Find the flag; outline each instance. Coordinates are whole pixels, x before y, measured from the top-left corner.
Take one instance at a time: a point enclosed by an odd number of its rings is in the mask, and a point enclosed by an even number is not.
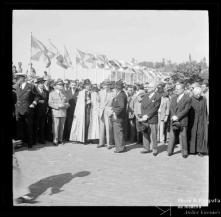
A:
[[[65,69],[69,68],[68,67],[65,62],[65,60],[63,56],[64,55],[59,54],[56,58],[57,59],[56,63],[60,66]]]
[[[69,68],[72,64],[72,62],[69,54],[66,47],[64,45],[64,61],[65,63]]]
[[[76,64],[78,64],[83,68],[89,69],[88,68],[87,66],[82,59],[80,57],[76,56]]]
[[[84,63],[90,68],[95,68],[96,66],[96,60],[97,60],[95,56],[93,54],[87,53],[86,54],[84,57]]]
[[[108,69],[112,69],[112,65],[110,64],[108,59],[106,55],[100,54],[102,55],[97,55],[97,66],[100,68]]]
[[[49,58],[48,54],[48,50],[46,46],[40,41],[34,37],[32,35],[31,38],[31,44],[32,54],[31,59],[36,61],[40,61],[41,60],[46,64],[46,68],[50,66],[51,64],[50,58]]]
[[[110,65],[116,69],[122,68],[121,67],[118,61],[116,60],[110,60],[108,61]]]
[[[80,49],[76,49],[82,60],[83,58],[84,60],[86,53],[83,53],[85,52],[78,50]]]
[[[51,41],[52,40],[48,39],[49,44],[48,45],[48,55],[50,58],[51,59],[58,55],[59,54],[58,49]]]

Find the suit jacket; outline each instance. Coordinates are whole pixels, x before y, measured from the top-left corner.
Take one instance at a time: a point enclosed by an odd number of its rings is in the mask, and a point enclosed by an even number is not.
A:
[[[177,102],[177,97],[179,96],[175,96],[171,99],[170,108],[170,115],[171,117],[175,115],[176,116],[178,117],[178,121],[180,122],[181,126],[186,127],[187,127],[188,123],[188,114],[190,109],[191,103],[191,98],[186,94],[185,93],[178,103]]]
[[[38,98],[38,103],[36,107],[36,112],[37,116],[39,116],[46,115],[48,106],[48,93],[44,88],[41,94],[40,90],[37,88],[36,87]]]
[[[151,93],[149,93],[144,96],[144,97],[141,104],[141,112],[142,116],[144,115],[148,115],[148,117],[149,117],[147,122],[150,124],[157,124],[158,122],[158,111],[160,106],[161,100],[161,94],[157,93],[154,93],[154,94],[150,99],[149,96]]]
[[[115,92],[112,90],[111,90],[107,92],[105,91],[107,90],[101,90],[99,93],[99,102],[98,113],[99,117],[102,117],[105,109],[111,116],[111,107],[113,99],[115,95]]]
[[[111,105],[114,113],[116,114],[117,119],[113,121],[119,122],[123,122],[125,119],[127,103],[127,98],[126,94],[123,90],[120,92],[114,97]]]
[[[68,100],[64,93],[61,90],[60,95],[55,90],[49,93],[49,102],[48,100],[49,105],[52,109],[52,113],[53,117],[66,117],[66,113],[67,107],[65,107],[59,108],[59,105],[64,103],[68,103]]]
[[[20,113],[18,114],[25,115],[23,114],[28,113],[34,109],[28,107],[33,103],[37,104],[39,97],[37,94],[36,87],[34,85],[27,83],[26,84],[23,90],[20,86],[17,86],[16,91],[17,98],[16,109],[16,114]]]
[[[79,91],[76,89],[72,94],[72,92],[71,88],[68,94],[68,100],[70,107],[68,109],[68,114],[69,112],[72,116],[74,113],[77,100],[77,98]]]
[[[169,114],[169,104],[170,106],[169,98],[167,97],[162,97],[161,99],[161,103],[158,111],[159,117],[160,120],[164,120],[167,115],[168,118]]]

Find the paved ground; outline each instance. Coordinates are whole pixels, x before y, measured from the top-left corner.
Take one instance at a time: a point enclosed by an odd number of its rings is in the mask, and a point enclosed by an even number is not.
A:
[[[36,196],[36,203],[30,204],[33,206],[79,206],[83,205],[90,206],[120,206],[178,206],[189,205],[206,206],[208,195],[208,157],[189,156],[187,159],[182,158],[180,152],[168,158],[165,145],[159,146],[160,154],[155,157],[151,154],[140,154],[141,148],[133,144],[128,146],[130,150],[128,152],[119,154],[113,153],[114,149],[108,150],[104,148],[97,149],[95,144],[86,145],[70,143],[66,143],[65,145],[56,147],[51,144],[47,144],[47,146],[37,146],[31,150],[20,149],[16,153],[25,177],[25,185],[29,186],[32,194]],[[175,150],[176,153],[180,150],[179,146]],[[22,204],[22,206],[31,206],[28,204]]]

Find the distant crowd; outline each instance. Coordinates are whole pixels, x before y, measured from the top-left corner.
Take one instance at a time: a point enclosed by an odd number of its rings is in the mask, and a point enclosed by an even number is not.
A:
[[[101,84],[93,84],[89,79],[81,80],[58,79],[54,80],[45,72],[43,77],[37,77],[33,70],[33,76],[27,76],[26,73],[18,72],[13,67],[13,122],[14,120],[13,137],[13,141],[22,140],[22,145],[31,148],[37,143],[44,144],[48,141],[52,142],[56,146],[70,142],[77,142],[85,145],[91,143],[97,144],[97,148],[105,147],[109,149],[114,148],[114,153],[122,153],[127,151],[127,147],[132,143],[135,143],[144,149],[140,150],[142,154],[151,153],[156,157],[159,153],[159,145],[167,145],[168,156],[173,155],[176,144],[180,144],[181,150],[181,154],[185,159],[190,154],[197,154],[200,156],[208,155],[209,97],[209,90],[208,81],[189,83],[173,82],[166,80],[160,83],[154,82],[130,85],[120,80],[115,82],[105,79]]]

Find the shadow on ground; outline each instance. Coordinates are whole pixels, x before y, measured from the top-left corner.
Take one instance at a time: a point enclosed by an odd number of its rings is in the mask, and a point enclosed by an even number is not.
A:
[[[48,177],[45,178],[29,186],[30,192],[28,195],[32,197],[33,199],[34,200],[42,194],[49,188],[51,188],[51,192],[50,195],[56,194],[62,192],[63,190],[61,189],[64,185],[68,183],[73,179],[77,177],[84,177],[89,175],[91,173],[88,171],[81,171],[75,174],[67,173],[65,173]]]

